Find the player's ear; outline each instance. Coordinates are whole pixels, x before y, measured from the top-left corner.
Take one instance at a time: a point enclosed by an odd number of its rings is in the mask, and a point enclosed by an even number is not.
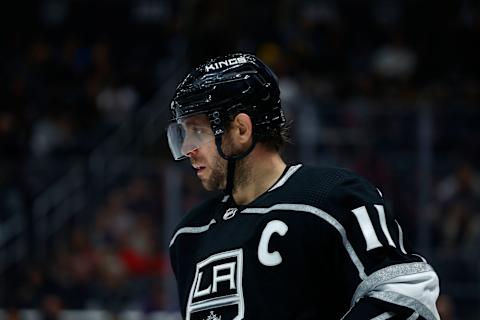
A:
[[[252,137],[253,131],[253,125],[250,116],[244,113],[239,113],[234,119],[234,125],[236,138],[239,143],[244,144],[249,143]]]

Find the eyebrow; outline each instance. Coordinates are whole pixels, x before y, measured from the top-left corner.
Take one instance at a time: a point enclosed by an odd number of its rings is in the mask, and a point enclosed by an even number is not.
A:
[[[188,126],[195,125],[207,126],[209,125],[208,121],[206,122],[202,121],[202,119],[198,119],[198,118],[196,119],[187,119],[184,121],[184,125]]]

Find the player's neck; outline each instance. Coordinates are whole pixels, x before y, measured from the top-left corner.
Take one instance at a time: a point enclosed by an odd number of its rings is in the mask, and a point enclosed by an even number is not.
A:
[[[286,167],[285,163],[277,152],[273,152],[259,148],[260,149],[255,148],[251,155],[249,155],[241,166],[237,166],[237,170],[242,170],[242,166],[248,175],[236,180],[236,184],[233,193],[233,197],[236,203],[240,205],[245,205],[250,203],[268,190],[277,181],[284,171]],[[241,175],[243,173],[237,173],[236,176]]]

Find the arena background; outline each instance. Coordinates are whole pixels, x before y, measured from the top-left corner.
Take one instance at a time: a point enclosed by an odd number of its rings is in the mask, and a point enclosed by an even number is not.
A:
[[[178,319],[175,289],[168,260],[168,242],[172,230],[185,211],[206,196],[187,164],[174,163],[165,144],[164,127],[169,120],[168,105],[176,83],[191,67],[209,57],[233,51],[254,52],[273,68],[279,77],[284,107],[293,123],[292,134],[295,143],[288,147],[284,155],[288,161],[350,167],[379,185],[409,237],[411,247],[425,255],[440,275],[442,294],[438,304],[443,319],[480,319],[480,128],[480,10],[478,1],[352,0],[325,1],[138,0],[45,0],[41,1],[3,1],[0,10],[0,319]]]

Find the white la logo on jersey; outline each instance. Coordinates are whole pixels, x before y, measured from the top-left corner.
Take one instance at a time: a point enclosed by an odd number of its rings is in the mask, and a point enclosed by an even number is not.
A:
[[[234,313],[233,319],[238,320],[243,319],[244,315],[244,302],[242,282],[243,268],[243,249],[237,249],[229,251],[215,254],[197,264],[195,275],[190,291],[186,309],[186,320],[204,319],[207,311],[214,312],[211,310],[230,308],[229,314]]]
[[[220,69],[221,68],[230,66],[243,63],[246,63],[247,61],[245,57],[242,56],[237,58],[232,58],[225,60],[213,63],[214,64],[210,64],[205,67],[205,71],[207,72]]]

